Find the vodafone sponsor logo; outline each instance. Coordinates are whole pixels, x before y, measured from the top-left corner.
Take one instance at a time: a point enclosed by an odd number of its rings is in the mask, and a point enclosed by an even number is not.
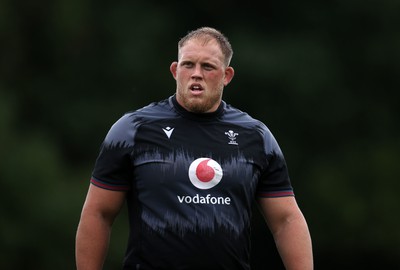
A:
[[[190,203],[197,204],[223,204],[230,205],[231,201],[231,197],[215,197],[208,194],[205,196],[201,196],[198,194],[194,195],[196,196],[177,196],[179,202],[181,203],[192,204]]]
[[[220,182],[223,176],[223,171],[220,165],[214,160],[210,158],[199,158],[193,161],[189,167],[188,175],[191,182],[196,188],[204,190],[213,188],[215,186]],[[203,196],[197,194],[193,196],[185,195],[177,195],[179,203],[192,204],[202,204],[225,205],[230,205],[231,201],[231,197],[225,197],[213,196],[210,194]]]

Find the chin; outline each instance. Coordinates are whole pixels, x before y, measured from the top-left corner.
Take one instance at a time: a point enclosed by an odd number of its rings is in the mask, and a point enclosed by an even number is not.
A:
[[[209,109],[207,105],[202,102],[200,102],[197,100],[190,100],[184,105],[186,105],[185,107],[188,111],[196,113],[204,113],[208,111]]]

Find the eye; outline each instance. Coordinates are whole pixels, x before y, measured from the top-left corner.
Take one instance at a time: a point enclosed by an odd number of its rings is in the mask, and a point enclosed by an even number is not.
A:
[[[214,66],[213,66],[209,64],[203,64],[203,68],[208,71],[210,71],[214,69]]]
[[[191,62],[183,62],[182,61],[181,66],[188,68],[191,68],[195,65]]]

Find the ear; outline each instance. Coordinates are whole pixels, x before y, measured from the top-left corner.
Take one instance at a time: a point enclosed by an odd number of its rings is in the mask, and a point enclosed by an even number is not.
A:
[[[170,72],[171,72],[173,77],[175,78],[173,79],[176,79],[177,67],[178,63],[175,61],[171,63],[170,68]]]
[[[232,67],[228,66],[225,70],[224,86],[227,86],[233,78],[234,76],[234,69]]]

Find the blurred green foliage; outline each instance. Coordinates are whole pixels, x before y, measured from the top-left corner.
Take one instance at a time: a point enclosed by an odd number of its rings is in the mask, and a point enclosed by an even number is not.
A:
[[[2,0],[0,5],[0,138],[2,143],[0,159],[0,181],[2,188],[0,230],[0,269],[74,269],[74,237],[92,168],[100,145],[109,127],[125,112],[164,98],[175,92],[175,83],[169,72],[169,64],[176,59],[177,40],[189,30],[204,25],[217,27],[230,38],[234,49],[233,65],[237,74],[225,92],[225,100],[265,122],[276,136],[286,156],[298,201],[308,221],[314,242],[316,269],[393,269],[399,266],[400,222],[399,172],[400,152],[399,112],[400,60],[400,2],[391,0],[373,1],[268,1],[259,6],[251,2],[234,4],[230,1],[176,2],[166,1],[44,1]],[[119,269],[126,243],[126,218],[123,214],[116,221],[106,269]],[[276,254],[263,240],[271,240],[265,232],[265,224],[255,216],[254,269],[266,258],[271,261]]]

